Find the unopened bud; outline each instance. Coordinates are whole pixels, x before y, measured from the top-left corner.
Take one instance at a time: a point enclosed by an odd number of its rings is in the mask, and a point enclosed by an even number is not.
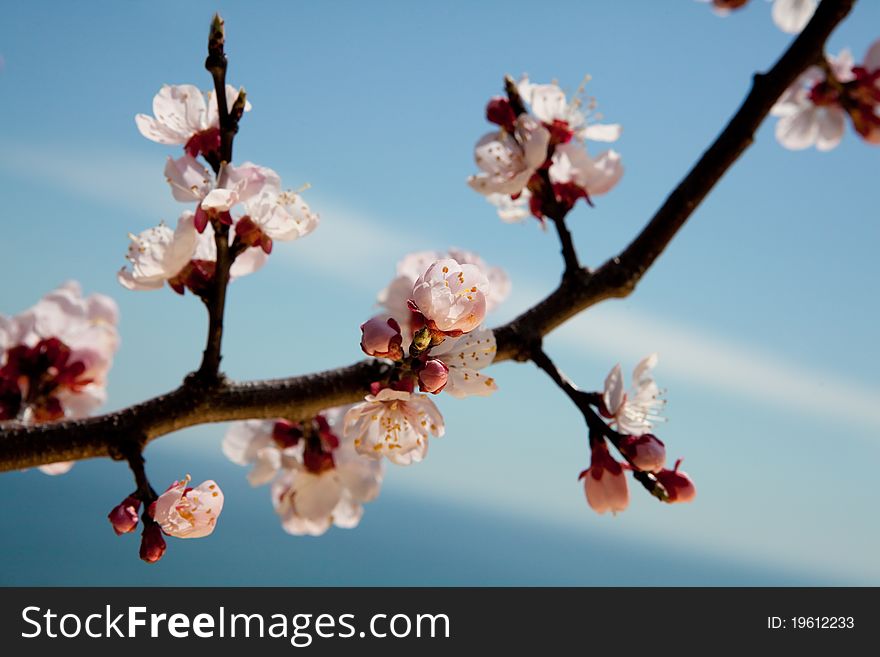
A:
[[[448,382],[448,377],[449,369],[447,365],[438,359],[430,359],[425,363],[423,368],[419,370],[418,377],[420,391],[435,394],[441,392]]]
[[[160,560],[164,555],[166,548],[166,544],[162,534],[161,528],[154,522],[146,523],[142,534],[142,540],[140,548],[140,558],[147,563],[154,563]]]
[[[120,504],[113,508],[107,516],[117,536],[134,531],[138,523],[138,512],[141,502],[139,499],[129,496],[123,500]]]
[[[513,131],[514,126],[516,119],[516,115],[512,108],[508,98],[500,97],[493,97],[488,103],[486,107],[486,116],[487,120],[502,127],[511,132]]]
[[[230,110],[230,115],[236,122],[240,119],[244,112],[247,104],[247,95],[245,90],[242,86],[239,93]]]
[[[392,360],[399,360],[403,358],[402,337],[399,324],[393,318],[385,319],[381,317],[374,317],[361,325],[362,336],[361,343],[362,350],[368,355],[381,358],[388,358]]]
[[[647,472],[656,472],[662,469],[665,464],[666,455],[664,443],[652,434],[644,434],[640,436],[626,436],[621,440],[620,451],[630,462],[637,469]]]
[[[658,481],[663,485],[667,492],[669,503],[690,502],[696,497],[696,491],[694,483],[686,473],[678,470],[681,460],[680,458],[676,463],[673,470],[663,469],[655,474]]]

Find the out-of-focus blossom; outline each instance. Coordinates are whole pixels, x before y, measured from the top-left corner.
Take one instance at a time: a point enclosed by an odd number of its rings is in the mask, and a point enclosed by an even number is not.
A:
[[[304,423],[279,420],[238,422],[232,425],[223,443],[224,453],[237,464],[256,464],[248,477],[254,486],[272,481],[272,502],[285,530],[293,535],[321,535],[332,525],[349,528],[357,525],[363,513],[362,504],[374,499],[379,494],[383,473],[382,461],[358,455],[351,440],[339,437],[342,415],[346,408],[334,408],[323,412],[310,421]]]
[[[0,316],[0,420],[17,419],[30,424],[66,418],[86,417],[106,400],[107,376],[119,344],[117,307],[113,299],[99,294],[83,297],[79,283],[69,281],[44,297],[33,307],[14,317]],[[60,462],[39,467],[46,474],[60,474],[68,471],[73,462]]]
[[[772,115],[779,117],[775,131],[777,140],[785,147],[794,150],[799,150],[814,146],[821,151],[831,150],[839,144],[844,133],[846,118],[846,111],[841,104],[841,97],[838,89],[827,81],[825,74],[820,67],[813,66],[808,69],[786,90],[771,110]],[[837,81],[844,83],[854,80],[852,55],[847,49],[835,57],[829,55],[828,60]]]
[[[604,388],[602,413],[610,418],[620,433],[637,436],[650,432],[654,424],[663,419],[656,413],[666,402],[660,398],[660,391],[653,378],[652,371],[657,362],[657,354],[652,354],[639,362],[633,372],[633,383],[629,393],[625,392],[622,372],[619,364],[614,367],[606,378]]]
[[[777,27],[784,32],[793,34],[800,33],[812,17],[818,5],[817,0],[768,0],[774,2],[771,12],[772,18]],[[710,2],[716,14],[720,16],[725,16],[732,12],[745,6],[750,0],[699,0],[703,2]]]

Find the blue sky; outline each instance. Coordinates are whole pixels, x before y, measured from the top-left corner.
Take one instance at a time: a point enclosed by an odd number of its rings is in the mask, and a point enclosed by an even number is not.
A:
[[[514,290],[492,323],[512,317],[552,289],[560,272],[557,242],[533,222],[508,227],[463,181],[473,170],[472,145],[487,129],[482,109],[507,72],[576,87],[586,73],[605,119],[623,124],[624,180],[593,209],[578,207],[569,220],[583,260],[596,265],[626,245],[727,120],[746,92],[751,74],[771,64],[791,39],[776,29],[763,1],[723,20],[697,2],[326,3],[94,2],[82,7],[43,1],[6,6],[0,26],[0,191],[4,200],[0,312],[17,313],[68,277],[119,301],[123,344],[112,370],[109,409],[170,390],[198,363],[206,324],[200,303],[169,292],[132,293],[115,283],[130,233],[176,218],[182,208],[170,198],[162,173],[168,149],[141,138],[132,121],[163,83],[211,84],[202,66],[208,21],[216,9],[226,18],[231,83],[245,85],[253,105],[236,140],[236,157],[275,168],[289,188],[311,183],[306,198],[323,219],[316,233],[294,244],[279,244],[266,269],[231,286],[224,366],[237,379],[286,376],[348,363],[360,357],[357,329],[403,253],[426,248],[465,247],[508,269]],[[286,536],[274,520],[266,489],[249,490],[242,469],[224,462],[218,448],[224,426],[206,426],[161,439],[146,451],[153,480],[217,478],[228,495],[222,523],[210,540],[173,543],[164,562],[151,569],[137,562],[135,538],[114,539],[102,515],[130,489],[126,468],[110,461],[80,464],[66,477],[48,478],[34,471],[0,476],[2,583],[561,583],[880,584],[880,533],[871,482],[880,448],[876,280],[878,152],[851,134],[831,153],[785,151],[773,139],[771,119],[630,298],[595,307],[549,337],[545,347],[582,387],[599,387],[611,366],[620,361],[628,374],[639,357],[659,351],[658,381],[667,389],[669,422],[659,434],[698,483],[694,504],[663,507],[637,489],[630,510],[612,519],[589,511],[575,477],[588,460],[581,417],[533,366],[507,363],[494,368],[501,391],[490,399],[439,399],[448,427],[424,464],[388,470],[385,489],[356,531],[334,530],[320,540]],[[880,7],[863,1],[829,43],[831,53],[849,45],[859,59],[877,35]],[[407,552],[402,572],[363,565],[358,555],[373,549]],[[249,551],[279,557],[279,572],[268,574]],[[46,524],[45,507],[64,518]]]

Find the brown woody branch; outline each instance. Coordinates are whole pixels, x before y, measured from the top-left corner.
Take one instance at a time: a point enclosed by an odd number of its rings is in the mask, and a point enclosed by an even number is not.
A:
[[[552,330],[585,309],[605,299],[627,297],[638,282],[713,187],[752,142],[754,133],[782,92],[809,66],[822,61],[825,40],[850,11],[856,0],[823,0],[809,24],[767,74],[755,74],[751,91],[727,126],[675,189],[637,237],[619,254],[593,272],[583,269],[565,277],[553,293],[509,323],[495,329],[498,348],[496,360],[530,360],[530,348]],[[368,390],[369,384],[387,375],[386,367],[376,361],[364,361],[353,365],[310,375],[275,380],[205,386],[198,377],[189,377],[180,388],[132,407],[92,418],[28,426],[9,424],[0,429],[0,470],[10,470],[61,461],[100,457],[124,458],[120,447],[137,435],[146,441],[197,424],[254,418],[306,418],[325,408],[358,401]]]

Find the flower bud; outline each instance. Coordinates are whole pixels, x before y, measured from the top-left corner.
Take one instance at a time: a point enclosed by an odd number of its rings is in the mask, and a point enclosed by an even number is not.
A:
[[[108,518],[117,536],[134,531],[138,523],[138,512],[141,502],[140,500],[131,496],[128,496],[108,514]]]
[[[420,391],[435,394],[439,393],[447,385],[449,369],[447,365],[438,359],[429,359],[419,371],[418,376]]]
[[[658,481],[663,485],[667,492],[669,503],[688,502],[692,501],[696,495],[696,491],[694,483],[686,473],[678,470],[681,460],[680,458],[676,463],[673,470],[663,469],[655,474]]]
[[[644,434],[640,436],[626,436],[621,440],[620,451],[636,469],[647,472],[656,472],[664,468],[666,455],[664,443],[651,434]]]
[[[142,535],[142,540],[140,548],[140,558],[147,563],[154,563],[160,560],[164,554],[166,549],[166,545],[160,526],[153,522],[145,523],[145,526]]]
[[[388,358],[392,360],[399,360],[403,358],[402,343],[402,338],[399,325],[393,318],[385,319],[381,317],[374,317],[361,325],[362,334],[361,345],[362,350],[368,355],[381,358]]]
[[[508,99],[503,97],[498,96],[491,99],[487,105],[486,110],[486,116],[487,120],[504,128],[513,133],[516,116]]]

